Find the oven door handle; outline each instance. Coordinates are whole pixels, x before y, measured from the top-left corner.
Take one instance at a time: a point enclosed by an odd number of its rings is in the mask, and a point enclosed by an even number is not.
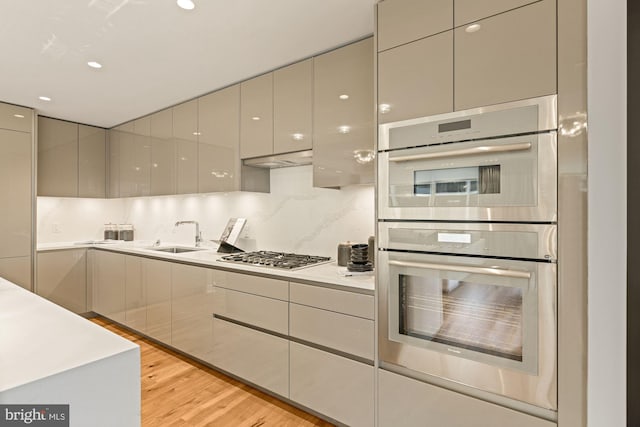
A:
[[[418,268],[425,269],[440,270],[456,272],[462,272],[476,274],[492,275],[496,276],[527,279],[531,279],[531,272],[527,271],[513,270],[504,269],[492,267],[479,267],[463,265],[456,265],[436,263],[431,263],[415,262],[390,260],[388,264],[400,267]]]
[[[532,145],[530,142],[525,142],[521,143],[518,143],[502,145],[484,146],[479,146],[470,148],[446,151],[440,152],[419,154],[393,157],[388,158],[390,162],[402,162],[418,160],[425,160],[452,157],[456,157],[489,153],[495,153],[521,151],[530,149]]]

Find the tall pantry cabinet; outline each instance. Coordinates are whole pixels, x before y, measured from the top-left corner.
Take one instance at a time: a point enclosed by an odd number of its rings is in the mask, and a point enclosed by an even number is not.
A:
[[[34,122],[34,112],[30,109],[8,104],[0,103],[0,198],[3,202],[0,205],[0,276],[29,290],[32,288],[32,251],[33,243],[32,234],[34,194],[33,180]]]

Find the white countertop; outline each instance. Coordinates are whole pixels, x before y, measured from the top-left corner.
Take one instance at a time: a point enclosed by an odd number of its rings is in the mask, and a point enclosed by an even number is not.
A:
[[[373,293],[375,286],[374,272],[360,273],[349,272],[346,267],[339,267],[335,260],[329,263],[308,267],[293,271],[264,267],[223,262],[219,259],[226,254],[216,253],[217,247],[211,247],[198,251],[176,254],[161,252],[149,249],[153,242],[146,241],[102,243],[88,241],[84,242],[73,242],[42,244],[38,244],[38,252],[88,247],[154,257],[171,261],[178,261],[242,272],[249,272],[297,281],[322,283]],[[177,246],[185,246],[168,243],[163,243],[160,247]]]
[[[0,392],[8,390],[78,367],[124,352],[137,349],[137,345],[108,331],[103,328],[44,299],[0,277]]]

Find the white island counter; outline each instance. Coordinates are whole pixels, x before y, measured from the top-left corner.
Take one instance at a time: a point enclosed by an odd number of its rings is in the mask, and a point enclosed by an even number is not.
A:
[[[44,299],[0,278],[0,404],[70,404],[70,426],[140,426],[140,352],[138,346]]]

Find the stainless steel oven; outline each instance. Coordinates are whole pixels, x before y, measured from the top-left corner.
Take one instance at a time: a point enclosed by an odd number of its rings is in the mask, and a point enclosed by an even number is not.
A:
[[[546,222],[557,220],[557,138],[556,95],[380,125],[379,129],[378,194],[378,218],[385,219],[508,221]]]
[[[399,367],[415,373],[527,403],[543,409],[553,410],[557,408],[556,363],[556,225],[550,224],[432,223],[427,222],[380,222],[378,259],[379,351],[381,367]]]

